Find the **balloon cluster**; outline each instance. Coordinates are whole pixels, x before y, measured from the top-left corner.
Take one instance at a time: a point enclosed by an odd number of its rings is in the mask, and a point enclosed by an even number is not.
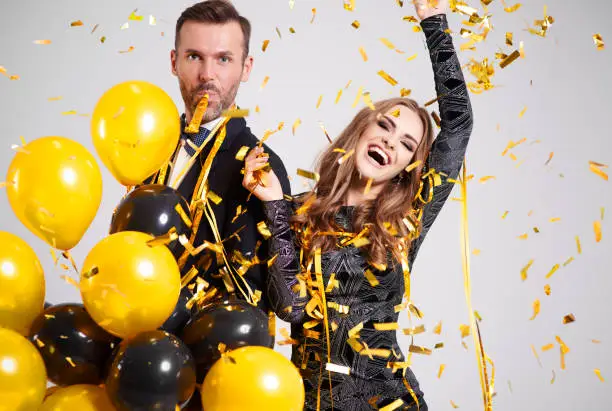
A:
[[[274,350],[266,313],[235,297],[200,307],[190,289],[183,285],[177,259],[186,251],[176,238],[190,236],[189,205],[174,189],[161,185],[141,185],[125,196],[114,213],[109,235],[92,248],[82,265],[78,284],[83,304],[46,304],[44,271],[34,251],[23,239],[0,230],[0,410],[91,411],[174,410],[302,410],[304,391],[300,374],[290,362]],[[94,157],[85,147],[65,137],[43,137],[17,148],[7,173],[6,186],[9,202],[18,219],[39,238],[70,259],[69,251],[78,244],[96,215],[102,196],[102,175]],[[120,183],[130,188],[139,185],[168,162],[177,145],[180,133],[179,113],[169,96],[158,87],[144,82],[124,82],[112,88],[103,95],[93,111],[91,127],[94,148],[105,166]],[[55,385],[47,389],[47,380]]]

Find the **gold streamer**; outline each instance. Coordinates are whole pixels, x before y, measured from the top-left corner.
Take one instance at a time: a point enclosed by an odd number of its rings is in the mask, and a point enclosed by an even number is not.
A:
[[[483,397],[484,407],[485,411],[492,411],[492,392],[487,374],[486,355],[482,343],[478,327],[472,306],[471,295],[470,262],[469,229],[468,222],[467,195],[467,178],[466,165],[464,161],[460,183],[462,196],[461,200],[462,204],[462,234],[461,238],[462,250],[462,263],[464,275],[464,286],[466,298],[470,319],[470,323],[474,340]]]

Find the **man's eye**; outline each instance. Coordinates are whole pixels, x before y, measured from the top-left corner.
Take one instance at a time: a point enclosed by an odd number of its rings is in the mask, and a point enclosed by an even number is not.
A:
[[[230,60],[231,59],[227,56],[223,56],[219,58],[222,63],[228,63]]]
[[[195,54],[191,54],[187,56],[188,60],[195,60],[199,58],[199,56]]]

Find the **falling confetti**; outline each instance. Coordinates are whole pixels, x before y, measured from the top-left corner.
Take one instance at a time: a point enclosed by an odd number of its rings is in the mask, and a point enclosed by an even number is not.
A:
[[[70,23],[70,27],[78,27],[83,26],[83,22],[80,20],[76,20],[78,21],[74,21]]]
[[[403,88],[400,91],[400,96],[403,97],[407,97],[411,94],[412,90],[411,89],[407,89]]]
[[[537,316],[539,314],[541,305],[540,306],[540,301],[541,300],[537,299],[533,302],[533,314],[531,318],[530,317],[530,321],[535,319]]]
[[[51,44],[51,40],[36,40],[32,43],[39,45],[47,45]]]
[[[602,36],[599,34],[595,34],[592,36],[595,45],[598,51],[604,50],[605,46]]]
[[[604,168],[608,168],[608,166],[604,164],[598,163],[593,161],[589,161],[589,166],[591,171],[605,180],[608,181],[608,175],[602,170],[600,169]]]
[[[603,382],[605,381],[601,374],[601,373],[600,369],[594,369],[594,372],[600,381]]]
[[[514,5],[509,7],[505,6],[505,2],[502,0],[502,4],[504,5],[504,11],[506,11],[508,13],[512,13],[516,11],[521,7],[521,3],[518,3]]]
[[[353,28],[358,29],[360,28],[360,22],[357,20],[356,20],[352,22],[351,25]]]
[[[559,264],[555,264],[551,269],[546,275],[545,278],[547,279],[551,277],[560,267],[560,265]]]
[[[317,102],[316,106],[317,110],[320,106],[322,102],[323,96],[324,95],[320,95]]]
[[[433,333],[439,335],[441,334],[442,328],[442,321],[440,321],[434,328]]]
[[[595,221],[593,224],[595,236],[595,241],[599,243],[600,242],[602,238],[601,223],[600,221]]]
[[[544,9],[544,18],[541,20],[535,20],[534,23],[535,28],[530,28],[526,29],[532,34],[537,35],[541,37],[546,37],[547,32],[550,27],[554,22],[554,18],[547,15],[547,7],[545,4]]]
[[[453,402],[455,401],[450,400],[450,402],[451,406],[455,409],[459,408],[459,406],[455,403]]]
[[[568,346],[563,342],[559,336],[555,336],[556,340],[560,346],[560,355],[561,369],[565,370],[566,366],[565,360],[565,356],[570,350]]]
[[[547,296],[550,296],[551,292],[551,288],[548,284],[544,286],[544,291]]]
[[[513,46],[513,33],[511,32],[507,32],[506,35],[506,45],[511,46]]]
[[[335,104],[337,104],[339,101],[342,95],[343,91],[341,88],[338,92],[337,96],[335,100]]]
[[[441,364],[439,368],[438,377],[438,379],[440,379],[445,368],[445,364]]]
[[[310,23],[311,24],[313,24],[314,21],[316,16],[317,10],[316,8],[312,8],[312,17]]]
[[[531,348],[533,353],[537,360],[540,367],[542,368],[542,364],[538,354],[534,345],[532,343]]]
[[[130,46],[127,50],[119,51],[120,54],[123,54],[132,52],[135,48],[134,46]]]
[[[368,57],[364,48],[360,46],[359,51],[362,57],[363,61],[368,61]]]
[[[383,70],[380,70],[377,74],[380,76],[390,84],[393,86],[397,85],[398,83],[395,79]]]
[[[506,67],[512,63],[517,59],[520,57],[520,52],[516,49],[514,52],[504,58],[500,63],[500,68],[504,69]]]
[[[344,8],[345,10],[350,11],[354,11],[355,7],[355,0],[343,0]]]
[[[519,118],[522,118],[526,112],[527,110],[527,106],[525,106],[521,111],[519,114]]]
[[[567,324],[574,322],[575,322],[575,318],[574,314],[569,314],[565,316],[564,315],[563,322],[564,325]]]
[[[263,90],[267,84],[270,78],[269,76],[265,76],[265,77],[260,87],[260,90]]]
[[[302,123],[301,119],[298,118],[294,123],[292,127],[292,134],[295,135],[297,129]]]
[[[295,30],[292,26],[291,28],[290,26],[289,31],[291,34],[295,34],[296,31]]]
[[[521,278],[524,282],[527,279],[528,275],[528,271],[534,262],[533,258],[532,260],[529,261],[528,264],[521,269]]]
[[[270,40],[264,40],[262,46],[262,52],[265,52],[270,42]]]
[[[575,238],[577,249],[578,254],[580,254],[582,253],[581,244],[579,237],[580,236],[576,236]]]
[[[128,18],[128,20],[137,21],[142,21],[144,17],[142,16],[136,15],[136,13],[138,9],[135,9],[130,15]]]
[[[556,375],[554,370],[552,370],[552,378],[550,382],[550,384],[554,384],[554,383],[556,379]]]

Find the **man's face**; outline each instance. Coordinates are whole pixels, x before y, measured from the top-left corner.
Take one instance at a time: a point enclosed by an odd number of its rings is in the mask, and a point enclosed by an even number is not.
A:
[[[212,24],[187,21],[181,28],[177,50],[171,51],[172,73],[178,77],[181,92],[185,105],[186,121],[190,122],[193,114],[198,103],[205,94],[209,94],[209,103],[203,122],[209,122],[219,117],[222,112],[233,105],[241,81],[247,82],[252,67],[253,59],[249,56],[244,59],[243,35],[239,22],[231,22],[224,24]]]

